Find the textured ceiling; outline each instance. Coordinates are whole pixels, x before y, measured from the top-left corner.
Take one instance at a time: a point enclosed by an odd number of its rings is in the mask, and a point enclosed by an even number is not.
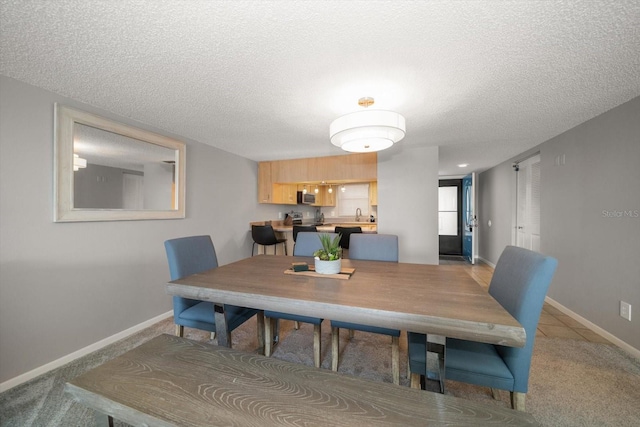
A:
[[[453,175],[489,168],[618,105],[640,95],[640,4],[639,0],[581,1],[299,1],[176,1],[0,0],[0,73],[101,108],[257,161],[343,154],[329,143],[328,124],[340,115],[357,110],[357,98],[374,96],[378,108],[395,110],[406,116],[407,136],[394,149],[407,149],[411,146],[440,146],[440,175]],[[462,162],[471,164],[465,170],[455,166]]]

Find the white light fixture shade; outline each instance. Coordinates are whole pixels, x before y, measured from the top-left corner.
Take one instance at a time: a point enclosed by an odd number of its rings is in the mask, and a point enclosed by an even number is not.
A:
[[[396,112],[380,110],[365,110],[341,116],[330,124],[330,138],[332,144],[350,152],[368,152],[379,151],[390,147],[395,143],[404,138],[406,130],[404,117]]]

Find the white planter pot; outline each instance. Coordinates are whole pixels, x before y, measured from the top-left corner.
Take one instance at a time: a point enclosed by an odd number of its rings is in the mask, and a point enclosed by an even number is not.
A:
[[[321,260],[317,258],[315,260],[315,271],[320,274],[336,274],[340,273],[341,267],[341,259],[330,261]]]

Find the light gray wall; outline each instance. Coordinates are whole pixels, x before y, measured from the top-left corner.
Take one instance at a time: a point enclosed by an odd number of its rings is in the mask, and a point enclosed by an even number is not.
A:
[[[155,210],[169,210],[173,208],[172,203],[174,173],[174,165],[163,163],[155,164],[149,163],[144,165],[143,193],[144,191],[144,208]]]
[[[438,147],[413,147],[402,142],[390,149],[378,153],[378,233],[397,234],[399,238],[399,254],[400,262],[427,264],[439,264],[438,219]]]
[[[73,183],[74,194],[73,205],[77,208],[121,209],[123,206],[123,173],[127,171],[124,169],[92,164],[87,164],[87,168],[82,168],[74,172],[74,185]]]
[[[27,372],[171,310],[171,303],[163,286],[169,276],[163,245],[165,239],[195,234],[211,234],[221,265],[250,255],[251,241],[248,225],[250,221],[276,217],[282,207],[257,204],[257,163],[202,144],[142,125],[0,75],[0,235],[0,383]],[[54,102],[78,108],[187,142],[186,210],[187,218],[182,220],[130,221],[79,223],[54,223],[52,209]]]
[[[559,262],[558,269],[548,294],[554,300],[635,348],[640,350],[640,265],[638,261],[640,250],[640,96],[574,128],[538,146],[541,156],[541,251],[557,258]],[[479,190],[481,223],[480,256],[494,264],[505,245],[511,243],[511,197],[513,176],[510,160],[481,174]],[[619,300],[629,302],[635,309],[631,323],[619,316]],[[494,223],[491,229],[485,226],[489,216]],[[556,165],[555,159],[563,156],[564,164]]]

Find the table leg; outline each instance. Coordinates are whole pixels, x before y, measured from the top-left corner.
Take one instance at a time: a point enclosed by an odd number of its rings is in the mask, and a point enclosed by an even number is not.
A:
[[[216,332],[219,346],[227,347],[231,348],[231,338],[230,334],[228,330],[225,310],[223,305],[214,304],[216,328]]]
[[[446,337],[435,335],[428,335],[426,338],[426,352],[425,356],[426,366],[426,375],[428,379],[440,381],[440,391],[443,395],[445,392],[445,367],[446,345]],[[431,352],[437,354],[438,360],[438,372],[429,371],[428,366],[428,353]]]

